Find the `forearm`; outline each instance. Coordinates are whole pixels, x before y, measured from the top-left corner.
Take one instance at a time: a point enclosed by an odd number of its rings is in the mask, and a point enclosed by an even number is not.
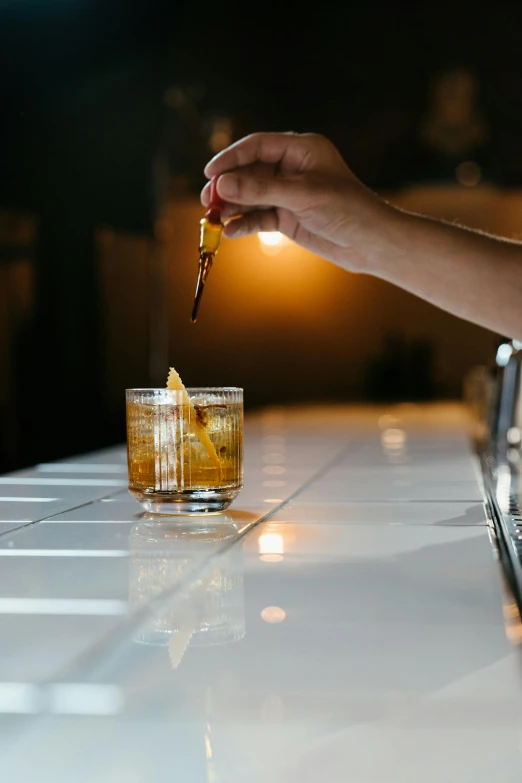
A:
[[[457,316],[476,323],[504,335],[522,340],[522,244],[494,237],[439,221],[390,208],[389,218],[382,226],[379,240],[369,253],[366,271],[398,286]]]

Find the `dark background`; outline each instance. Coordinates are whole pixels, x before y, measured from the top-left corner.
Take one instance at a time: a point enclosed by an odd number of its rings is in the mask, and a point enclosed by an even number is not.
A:
[[[428,107],[430,82],[440,70],[467,68],[480,83],[480,106],[488,127],[487,138],[473,154],[485,182],[509,190],[522,186],[522,15],[519,5],[423,5],[403,8],[392,5],[320,2],[312,7],[301,3],[248,4],[125,2],[118,0],[20,0],[0,3],[0,267],[3,274],[3,398],[0,404],[0,471],[109,444],[123,438],[123,413],[107,403],[104,347],[106,336],[99,311],[107,306],[98,276],[96,235],[100,229],[156,239],[155,221],[164,200],[195,198],[203,182],[202,167],[212,154],[212,134],[223,125],[231,140],[255,130],[317,131],[333,139],[360,179],[379,191],[393,191],[418,183],[454,182],[459,157],[429,149],[419,141],[419,125]],[[417,383],[412,372],[388,393],[393,399],[450,394],[428,381]],[[279,383],[280,394],[252,384],[250,404],[292,400],[291,372]],[[370,361],[365,396],[371,400],[372,377],[388,377],[390,369]],[[400,336],[389,335],[386,342],[388,358],[401,354]],[[415,347],[420,367],[429,362],[430,346]],[[355,396],[341,386],[329,390],[331,399]],[[368,335],[368,357],[382,349],[376,339]],[[131,386],[156,381],[150,375],[129,382]],[[31,283],[24,282],[21,264],[26,264]],[[121,345],[121,353],[134,351],[132,344]]]

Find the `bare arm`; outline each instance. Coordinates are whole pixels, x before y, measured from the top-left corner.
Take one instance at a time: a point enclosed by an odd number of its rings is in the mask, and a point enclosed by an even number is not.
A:
[[[311,134],[255,134],[241,140],[216,156],[206,167],[207,177],[219,176],[218,190],[227,203],[225,216],[232,219],[226,229],[226,236],[241,236],[258,231],[280,230],[299,244],[350,271],[371,274],[397,285],[458,316],[508,336],[522,340],[522,244],[505,240],[396,209],[375,195],[355,177],[332,144],[322,137]],[[203,203],[208,201],[208,185],[202,192]]]
[[[522,339],[522,244],[402,211],[394,210],[385,242],[378,243],[370,257],[365,271],[395,284],[457,316],[512,338]]]

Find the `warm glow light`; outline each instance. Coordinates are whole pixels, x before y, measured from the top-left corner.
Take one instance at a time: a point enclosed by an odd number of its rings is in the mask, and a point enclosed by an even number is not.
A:
[[[261,470],[265,473],[274,475],[281,474],[285,473],[287,469],[280,465],[267,465]]]
[[[258,546],[260,554],[284,554],[284,544],[282,535],[275,533],[266,533],[259,536]]]
[[[277,231],[271,232],[259,232],[258,235],[259,241],[263,244],[269,246],[274,246],[279,244],[284,240],[284,236],[281,232]]]
[[[260,536],[258,542],[258,548],[260,555],[260,560],[267,562],[279,562],[283,560],[284,548],[284,543],[282,535],[274,533],[267,533]]]
[[[266,622],[270,624],[280,623],[284,621],[286,617],[286,612],[280,607],[274,606],[270,606],[264,608],[261,612],[261,618]]]
[[[227,118],[218,118],[215,122],[209,141],[209,145],[212,152],[217,153],[230,145],[232,138],[232,132],[233,130],[231,121]]]
[[[281,498],[267,498],[262,502],[269,503],[279,503],[283,502]]]

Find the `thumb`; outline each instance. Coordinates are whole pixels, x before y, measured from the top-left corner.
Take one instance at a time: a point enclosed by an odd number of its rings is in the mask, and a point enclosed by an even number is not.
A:
[[[281,207],[294,212],[301,210],[308,205],[310,198],[310,189],[306,179],[301,176],[289,178],[270,176],[257,176],[251,173],[238,171],[223,174],[219,178],[217,185],[218,194],[225,200],[243,206]]]

